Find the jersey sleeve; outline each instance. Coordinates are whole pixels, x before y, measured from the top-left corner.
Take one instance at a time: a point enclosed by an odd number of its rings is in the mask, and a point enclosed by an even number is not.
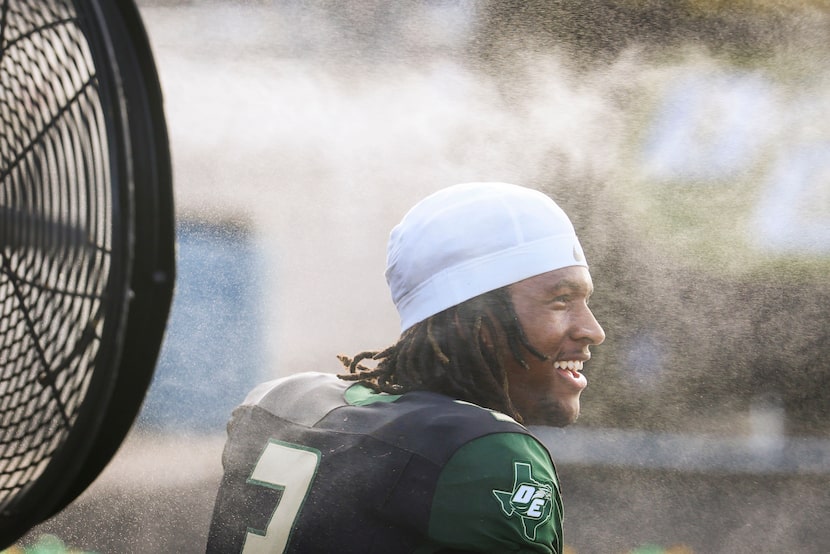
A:
[[[417,552],[439,552],[445,549],[464,552],[501,553],[505,552],[562,554],[562,505],[558,480],[553,463],[546,449],[533,436],[517,433],[496,433],[476,439],[459,448],[441,471],[433,499],[428,530],[431,545]]]

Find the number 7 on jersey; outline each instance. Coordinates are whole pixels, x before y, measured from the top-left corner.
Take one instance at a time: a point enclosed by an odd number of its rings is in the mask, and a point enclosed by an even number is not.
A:
[[[316,473],[320,457],[319,451],[273,440],[264,449],[248,481],[249,484],[259,485],[282,491],[282,495],[268,523],[264,535],[249,528],[243,549],[243,554],[278,553],[284,552],[287,545],[292,527],[301,509]]]

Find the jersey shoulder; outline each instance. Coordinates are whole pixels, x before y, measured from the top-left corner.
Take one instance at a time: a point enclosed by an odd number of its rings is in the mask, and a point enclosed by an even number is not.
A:
[[[262,383],[256,386],[237,409],[241,410],[257,408],[279,418],[309,427],[314,425],[328,413],[344,404],[344,393],[350,384],[337,378],[335,375],[317,372],[303,372]]]
[[[429,527],[429,538],[443,547],[480,552],[504,552],[509,551],[559,553],[562,547],[562,503],[558,478],[548,450],[533,435],[516,433],[497,433],[483,436],[466,443],[455,452],[442,469],[433,498]]]
[[[345,394],[346,405],[330,413],[316,426],[346,433],[362,433],[428,460],[438,466],[445,464],[458,448],[475,439],[492,434],[507,433],[530,434],[526,428],[505,414],[440,394],[424,391],[412,391],[399,396],[377,393],[360,384],[350,386]]]

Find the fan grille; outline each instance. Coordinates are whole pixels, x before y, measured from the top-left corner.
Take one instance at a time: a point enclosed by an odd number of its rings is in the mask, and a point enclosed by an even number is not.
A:
[[[110,158],[105,118],[93,60],[72,2],[0,0],[0,227],[0,510],[5,510],[26,487],[38,479],[70,431],[89,388],[91,377],[98,363],[107,315],[105,301],[112,271],[114,205],[110,183]]]

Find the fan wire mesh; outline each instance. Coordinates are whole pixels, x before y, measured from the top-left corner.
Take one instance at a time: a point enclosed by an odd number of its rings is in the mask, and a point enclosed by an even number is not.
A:
[[[112,263],[113,213],[105,122],[93,61],[71,1],[46,0],[0,0],[0,231],[0,510],[5,510],[20,492],[37,480],[68,435],[86,395],[99,357],[106,314],[105,301]]]

